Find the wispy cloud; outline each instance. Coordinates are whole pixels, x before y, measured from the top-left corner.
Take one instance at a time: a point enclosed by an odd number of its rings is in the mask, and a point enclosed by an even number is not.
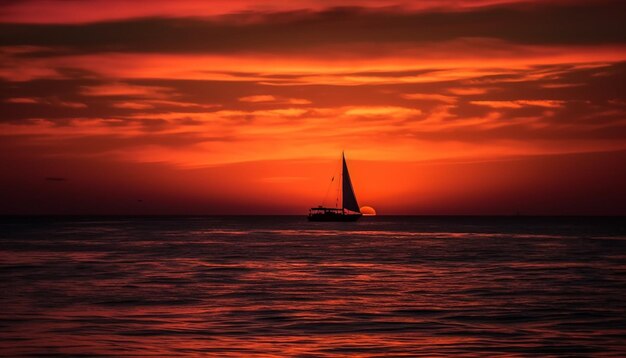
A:
[[[105,84],[94,86],[85,86],[80,93],[86,96],[105,96],[136,97],[163,98],[169,98],[173,92],[171,88],[155,86],[145,86],[133,85],[122,83],[112,83],[110,84]]]
[[[457,101],[456,97],[439,94],[412,93],[402,94],[401,96],[406,99],[415,100],[434,101],[446,103],[451,104]]]
[[[239,101],[244,102],[250,102],[254,103],[265,102],[273,102],[277,100],[275,96],[269,95],[251,95],[253,96],[249,96],[241,97],[240,96]]]
[[[19,104],[23,104],[27,105],[34,104],[48,105],[65,107],[72,108],[87,108],[87,104],[79,102],[65,101],[61,100],[56,97],[39,98],[25,97],[21,97],[19,98],[9,98],[4,101],[8,103]]]
[[[19,98],[9,98],[4,101],[10,103],[25,104],[35,104],[40,103],[40,100],[39,100],[35,98],[26,98],[23,97]]]
[[[456,87],[454,88],[448,88],[447,91],[455,95],[461,96],[480,95],[484,94],[488,92],[489,92],[490,88],[468,87]]]
[[[136,110],[154,108],[154,106],[150,104],[146,103],[136,102],[131,102],[125,101],[123,102],[118,102],[113,104],[113,107],[125,109],[131,109]]]
[[[556,108],[563,107],[565,101],[555,100],[510,100],[508,101],[470,101],[471,104],[486,106],[494,108],[521,108],[525,106],[533,106],[551,108]]]

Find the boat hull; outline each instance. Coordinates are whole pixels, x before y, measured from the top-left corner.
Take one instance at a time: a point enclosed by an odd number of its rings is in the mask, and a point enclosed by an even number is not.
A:
[[[353,222],[358,220],[363,214],[346,214],[324,213],[315,213],[310,215],[309,213],[308,220],[314,222]]]

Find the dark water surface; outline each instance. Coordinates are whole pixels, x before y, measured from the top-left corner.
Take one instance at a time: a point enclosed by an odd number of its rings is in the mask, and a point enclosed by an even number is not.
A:
[[[357,223],[307,223],[303,217],[105,217],[101,218],[3,218],[0,222],[0,356],[44,355],[127,356],[136,355],[275,356],[338,357],[350,355],[369,356],[551,356],[626,356],[626,228],[623,218],[587,218],[387,217],[365,218]]]

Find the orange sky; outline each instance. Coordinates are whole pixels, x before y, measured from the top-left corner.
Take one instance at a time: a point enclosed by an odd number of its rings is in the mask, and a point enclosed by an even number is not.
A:
[[[626,64],[626,6],[620,1],[451,1],[435,2],[302,0],[289,2],[227,1],[155,1],[151,2],[30,0],[0,4],[0,164],[3,168],[1,213],[116,214],[299,214],[320,203],[342,149],[346,150],[359,202],[387,214],[626,214],[626,93],[624,88]]]

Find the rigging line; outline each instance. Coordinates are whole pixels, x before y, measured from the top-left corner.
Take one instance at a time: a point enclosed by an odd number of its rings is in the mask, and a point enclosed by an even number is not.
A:
[[[339,203],[343,181],[343,174],[344,176],[343,169],[343,159],[344,155],[342,149],[342,154],[339,163],[341,163],[340,178],[337,185],[336,198],[336,202],[335,207],[339,209]],[[342,199],[342,210],[343,208],[343,197]]]
[[[329,183],[327,188],[326,193],[322,202],[322,206],[325,206],[326,202],[328,198],[329,193],[332,186],[337,173],[337,168],[338,164],[336,164],[333,171],[333,175],[330,182]]]

